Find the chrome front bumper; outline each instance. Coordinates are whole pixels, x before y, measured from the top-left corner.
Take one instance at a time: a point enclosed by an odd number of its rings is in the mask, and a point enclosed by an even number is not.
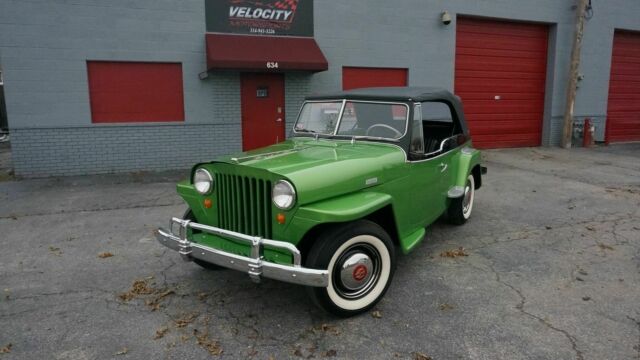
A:
[[[172,218],[169,231],[159,228],[155,236],[160,243],[173,250],[178,251],[184,260],[189,261],[197,259],[231,269],[248,273],[251,279],[257,282],[263,277],[301,285],[317,287],[326,287],[328,283],[328,270],[323,270],[303,268],[301,264],[301,255],[299,250],[291,243],[260,238],[197,223],[187,220]],[[187,228],[198,230],[225,238],[247,242],[251,247],[251,257],[234,254],[189,241],[187,235]],[[293,265],[283,265],[263,260],[263,249],[265,245],[275,249],[284,250],[291,254],[293,258]],[[178,232],[173,232],[176,225]]]

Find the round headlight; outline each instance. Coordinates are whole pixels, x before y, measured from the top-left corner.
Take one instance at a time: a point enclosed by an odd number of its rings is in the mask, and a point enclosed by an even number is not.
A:
[[[201,168],[196,170],[193,178],[193,182],[194,186],[198,192],[203,195],[209,194],[213,187],[213,179],[211,175],[207,170]]]
[[[294,205],[296,200],[296,195],[295,190],[289,182],[284,180],[279,180],[274,186],[272,190],[272,200],[275,206],[283,210],[287,210],[291,209]]]

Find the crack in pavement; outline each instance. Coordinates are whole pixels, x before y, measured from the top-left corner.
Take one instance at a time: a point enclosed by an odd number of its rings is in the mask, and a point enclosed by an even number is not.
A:
[[[636,319],[628,315],[627,314],[627,318],[635,323],[638,328],[639,332],[640,330],[640,320],[636,320]],[[637,352],[637,358],[640,359],[640,335],[639,333],[638,339],[638,343],[635,347]]]
[[[582,352],[578,349],[577,345],[577,341],[575,337],[570,334],[566,330],[558,328],[548,321],[540,317],[525,310],[524,307],[526,303],[526,298],[523,294],[521,290],[506,282],[502,280],[498,272],[495,270],[493,262],[488,266],[494,274],[496,282],[497,282],[509,288],[513,291],[518,295],[520,299],[520,303],[515,306],[516,309],[523,314],[531,318],[536,320],[544,325],[549,328],[564,335],[571,344],[572,348],[576,355],[576,360],[584,360],[584,356]]]

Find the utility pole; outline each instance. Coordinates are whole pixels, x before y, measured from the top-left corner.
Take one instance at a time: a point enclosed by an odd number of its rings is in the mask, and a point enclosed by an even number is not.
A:
[[[562,147],[566,149],[571,148],[573,131],[573,119],[576,96],[580,62],[581,51],[584,29],[585,15],[589,0],[578,0],[575,34],[571,56],[571,60],[569,78],[567,89],[566,104],[564,115],[564,122],[562,142]]]

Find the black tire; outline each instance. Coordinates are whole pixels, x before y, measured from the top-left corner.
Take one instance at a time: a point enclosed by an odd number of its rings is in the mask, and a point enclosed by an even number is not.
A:
[[[315,304],[325,311],[341,317],[350,317],[367,311],[377,304],[385,294],[392,280],[396,264],[394,244],[385,230],[375,223],[365,220],[360,220],[355,222],[335,226],[320,234],[312,246],[304,263],[305,267],[319,269],[329,269],[329,284],[328,288],[311,287],[307,288],[308,293]]]
[[[197,259],[193,259],[193,262],[203,268],[209,270],[217,271],[219,270],[223,270],[226,268],[210,263]],[[183,217],[183,219],[187,220],[196,221],[195,217],[191,209],[187,209]],[[199,233],[199,231],[197,230],[192,230],[192,233]]]
[[[463,225],[470,218],[473,206],[475,195],[475,180],[472,174],[469,174],[466,182],[463,196],[451,200],[447,213],[447,217],[450,222],[455,225]]]

